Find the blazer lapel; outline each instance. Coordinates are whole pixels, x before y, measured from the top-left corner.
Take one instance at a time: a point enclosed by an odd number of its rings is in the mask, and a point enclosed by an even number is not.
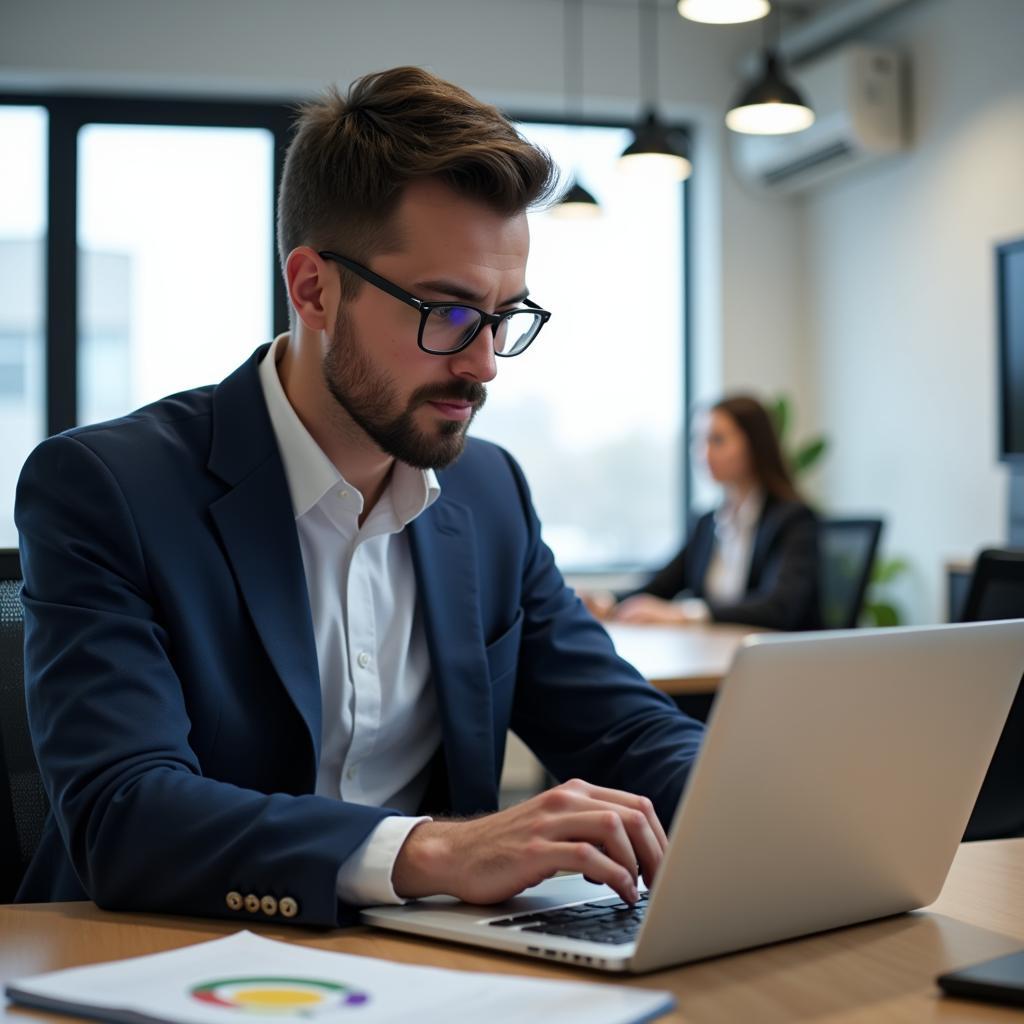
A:
[[[317,657],[305,578],[289,490],[258,378],[258,364],[266,345],[216,388],[213,398],[213,439],[208,467],[231,488],[209,506],[245,602],[271,662],[309,730],[313,757],[311,768],[313,779],[319,762],[321,735],[321,700]]]
[[[748,591],[754,589],[758,586],[764,567],[765,559],[779,527],[780,515],[780,510],[777,499],[767,495],[756,529],[750,560],[750,568],[748,573],[747,586]]]
[[[705,594],[705,582],[714,546],[715,535],[714,514],[709,512],[699,520],[695,531],[693,549],[693,562],[690,577],[694,582],[693,590],[694,596],[701,597]]]
[[[473,519],[467,507],[442,497],[409,525],[410,543],[438,702],[452,810],[464,815],[497,807],[497,774],[492,703],[482,624]]]

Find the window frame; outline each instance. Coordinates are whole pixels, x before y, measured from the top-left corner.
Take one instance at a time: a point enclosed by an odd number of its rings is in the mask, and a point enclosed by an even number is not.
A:
[[[195,127],[264,128],[274,139],[274,182],[270,214],[276,224],[276,199],[299,100],[248,100],[243,98],[141,97],[135,98],[98,94],[0,92],[0,106],[37,106],[47,110],[47,212],[44,283],[45,430],[48,436],[77,426],[78,400],[78,131],[90,123]],[[689,410],[692,402],[692,342],[693,303],[691,261],[691,190],[689,181],[682,183],[682,282],[682,391],[683,411],[680,494],[684,534],[691,515],[691,502],[694,491]],[[512,122],[589,127],[628,128],[633,125],[622,119],[564,116],[522,111],[505,111]],[[268,254],[268,269],[272,282],[274,333],[289,329],[288,300],[279,271],[275,247]],[[600,571],[573,574],[582,577],[625,571],[622,566]],[[674,122],[671,127],[691,137],[691,126]]]

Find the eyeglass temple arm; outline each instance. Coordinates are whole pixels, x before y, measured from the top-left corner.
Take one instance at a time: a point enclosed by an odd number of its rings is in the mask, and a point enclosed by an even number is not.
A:
[[[424,304],[419,300],[361,264],[335,253],[328,251],[321,251],[317,253],[323,258],[339,264],[390,295],[421,312]]]

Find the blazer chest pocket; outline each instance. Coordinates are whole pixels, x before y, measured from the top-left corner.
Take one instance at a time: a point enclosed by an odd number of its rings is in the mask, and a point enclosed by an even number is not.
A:
[[[517,667],[523,620],[523,609],[518,608],[511,626],[495,640],[486,646],[485,651],[492,688],[499,683],[512,681],[505,678],[510,675],[514,681],[514,674]]]

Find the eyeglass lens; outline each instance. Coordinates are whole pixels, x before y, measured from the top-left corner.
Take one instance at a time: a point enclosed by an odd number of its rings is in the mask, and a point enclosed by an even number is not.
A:
[[[431,308],[423,323],[422,344],[429,351],[439,353],[451,352],[460,348],[477,333],[481,323],[480,313],[469,307],[454,304]],[[530,310],[514,311],[504,318],[494,327],[493,342],[495,354],[508,356],[518,354],[534,337],[542,322],[542,318]]]

